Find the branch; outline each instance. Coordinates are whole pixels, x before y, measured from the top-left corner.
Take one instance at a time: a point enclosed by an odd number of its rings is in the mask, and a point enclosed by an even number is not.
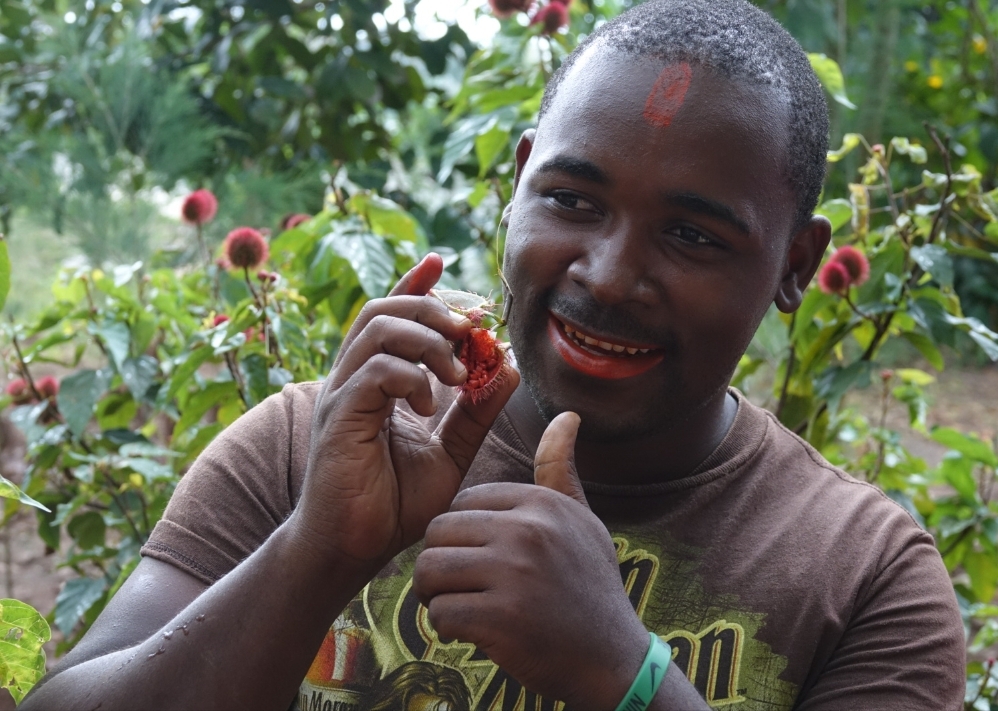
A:
[[[788,329],[791,335],[788,358],[785,376],[775,414],[779,421],[781,413],[786,401],[789,385],[795,364],[796,358],[795,347],[792,339],[792,335],[796,319],[796,311],[791,318],[791,322]]]
[[[940,209],[935,215],[927,241],[928,245],[933,243],[937,238],[942,225],[942,219],[949,208],[948,200],[952,192],[952,173],[951,156],[948,146],[950,138],[947,134],[945,142],[941,140],[935,128],[927,122],[923,123],[932,140],[942,155],[946,174],[946,185],[940,201]]]

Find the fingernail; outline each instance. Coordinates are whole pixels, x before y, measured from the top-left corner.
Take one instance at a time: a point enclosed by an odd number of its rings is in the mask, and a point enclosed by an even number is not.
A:
[[[463,363],[455,356],[453,356],[453,360],[456,372],[459,377],[463,377],[467,375],[467,370]]]
[[[463,315],[457,312],[453,311],[448,311],[450,317],[456,324],[463,325],[468,319]]]

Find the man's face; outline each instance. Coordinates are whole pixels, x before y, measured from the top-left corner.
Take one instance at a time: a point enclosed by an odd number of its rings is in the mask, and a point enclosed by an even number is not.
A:
[[[532,142],[528,134],[518,150],[519,176],[506,244],[505,273],[514,295],[509,328],[516,358],[529,390],[546,418],[570,409],[582,416],[582,437],[593,440],[640,438],[685,418],[721,394],[779,286],[786,262],[795,198],[782,174],[787,115],[775,92],[726,80],[700,67],[622,55],[597,48],[582,56],[562,83]]]

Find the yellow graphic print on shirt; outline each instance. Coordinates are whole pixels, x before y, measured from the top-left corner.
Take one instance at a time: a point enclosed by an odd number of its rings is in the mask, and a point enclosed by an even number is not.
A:
[[[299,711],[559,711],[565,707],[560,702],[539,697],[525,689],[471,644],[440,639],[429,623],[426,608],[419,603],[411,589],[412,570],[419,550],[415,547],[401,554],[351,603],[329,631],[301,687],[297,703]],[[791,708],[798,689],[779,677],[787,662],[755,637],[765,616],[738,609],[735,597],[726,595],[709,600],[694,573],[699,561],[690,549],[679,557],[663,558],[659,543],[635,532],[614,536],[622,580],[634,608],[647,627],[660,635],[673,648],[673,659],[712,707],[744,711],[783,711]],[[670,544],[670,553],[685,550]]]

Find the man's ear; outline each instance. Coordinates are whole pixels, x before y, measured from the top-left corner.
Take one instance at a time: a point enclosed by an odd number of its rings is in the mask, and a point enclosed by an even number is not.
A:
[[[805,289],[817,271],[831,238],[831,224],[824,216],[813,216],[808,223],[795,234],[790,243],[781,281],[774,300],[777,307],[784,313],[792,313],[800,307]]]
[[[536,129],[531,128],[524,131],[519,140],[515,152],[515,169],[513,185],[514,196],[532,149],[536,134]]]

